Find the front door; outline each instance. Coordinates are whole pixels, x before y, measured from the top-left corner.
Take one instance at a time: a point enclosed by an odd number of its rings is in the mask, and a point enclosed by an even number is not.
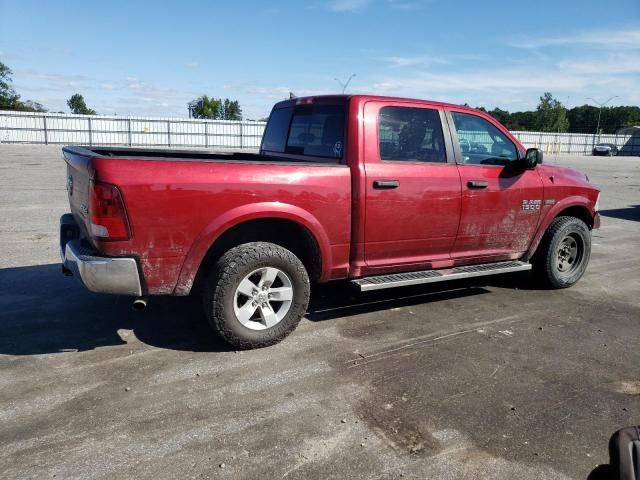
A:
[[[508,134],[498,123],[468,112],[451,111],[449,116],[462,187],[462,204],[460,224],[456,240],[451,253],[454,259],[498,260],[519,258],[527,249],[536,230],[541,210],[543,191],[542,181],[537,169],[524,169],[518,161],[522,154]]]
[[[388,270],[415,270],[450,265],[450,249],[454,243],[459,223],[461,192],[459,172],[453,158],[451,138],[443,133],[444,111],[406,102],[367,102],[365,109],[365,145],[366,197],[364,239],[364,251],[366,270],[370,273]]]

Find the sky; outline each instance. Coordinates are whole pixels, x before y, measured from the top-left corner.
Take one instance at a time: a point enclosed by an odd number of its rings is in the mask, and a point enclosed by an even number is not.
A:
[[[240,100],[245,118],[257,119],[268,116],[272,104],[293,92],[298,96],[342,92],[341,84],[355,73],[346,92],[412,97],[517,111],[535,108],[543,92],[548,91],[570,107],[618,96],[609,105],[640,105],[640,0],[456,0],[416,0],[198,1],[190,0],[66,1],[0,0],[0,60],[13,70],[14,86],[24,99],[36,100],[52,111],[69,111],[65,101],[74,93],[82,93],[88,105],[100,114],[187,117],[187,102],[202,95]]]

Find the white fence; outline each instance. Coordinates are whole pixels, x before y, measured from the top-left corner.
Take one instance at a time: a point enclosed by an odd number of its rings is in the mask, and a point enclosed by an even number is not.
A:
[[[593,146],[597,143],[609,143],[617,146],[621,155],[640,155],[640,135],[620,135],[604,134],[600,135],[588,134],[515,131],[511,133],[526,147],[529,148],[534,147],[539,148],[546,153],[557,153],[580,154],[588,155],[592,153]]]
[[[265,122],[243,121],[225,121],[148,117],[91,116],[62,114],[0,111],[0,143],[71,144],[96,145],[108,145],[225,148],[259,148]],[[615,144],[623,155],[640,155],[640,136],[602,135],[566,133],[536,132],[512,132],[525,147],[537,147],[548,153],[590,154],[594,144],[599,142]]]
[[[0,111],[0,143],[70,144],[186,147],[259,148],[265,123],[250,121],[227,121],[169,118],[94,116],[4,111]]]

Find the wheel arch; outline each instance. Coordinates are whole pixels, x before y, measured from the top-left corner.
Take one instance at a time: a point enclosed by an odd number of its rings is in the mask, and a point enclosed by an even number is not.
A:
[[[174,294],[181,295],[188,295],[192,289],[197,288],[205,273],[226,251],[240,244],[260,241],[274,243],[290,250],[303,262],[312,281],[322,281],[327,275],[331,261],[331,251],[328,238],[317,219],[307,212],[295,206],[274,202],[260,205],[254,204],[230,211],[207,227],[194,243],[182,267]]]
[[[558,203],[552,207],[543,218],[538,228],[524,259],[530,259],[535,253],[545,233],[553,221],[557,218],[563,216],[569,216],[577,218],[585,222],[590,230],[594,227],[594,214],[587,199],[582,197],[574,197]]]

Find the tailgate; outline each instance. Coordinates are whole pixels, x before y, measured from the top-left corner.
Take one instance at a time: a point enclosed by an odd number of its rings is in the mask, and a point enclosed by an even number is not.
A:
[[[64,159],[67,164],[67,193],[71,211],[82,232],[82,237],[90,239],[89,230],[90,225],[89,212],[89,188],[94,172],[92,162],[93,153],[86,149],[79,147],[64,147],[63,150]]]

